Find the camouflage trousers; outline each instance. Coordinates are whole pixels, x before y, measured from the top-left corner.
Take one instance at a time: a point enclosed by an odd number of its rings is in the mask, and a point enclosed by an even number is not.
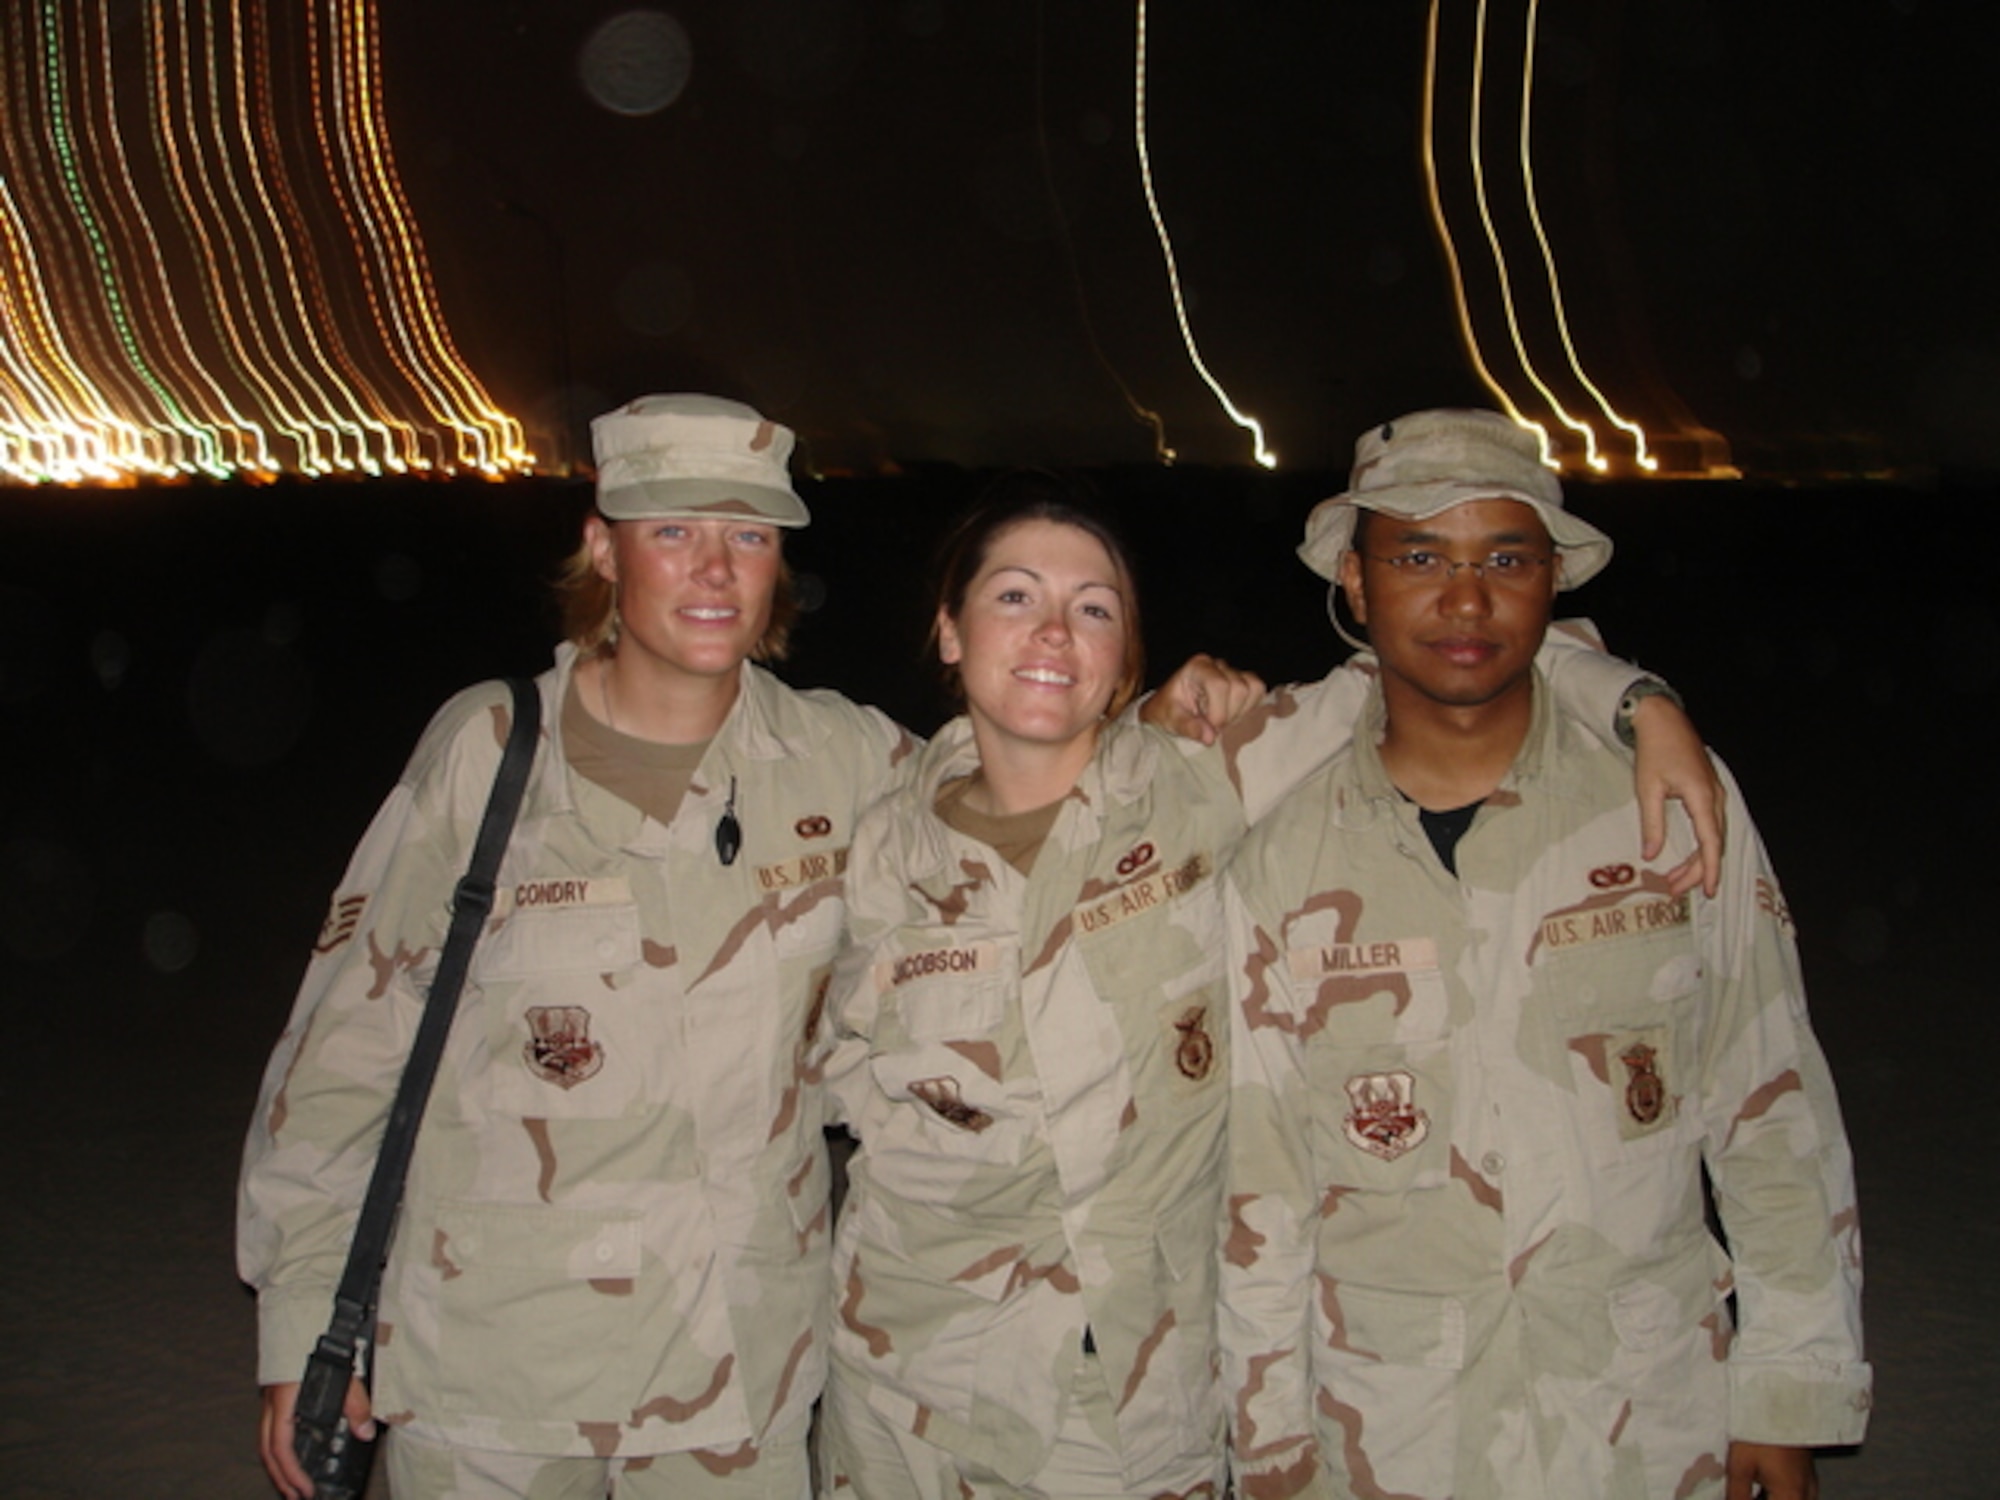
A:
[[[1178,1487],[1159,1482],[1135,1491],[1124,1478],[1110,1392],[1096,1359],[1082,1365],[1053,1448],[1041,1468],[1025,1482],[1014,1485],[983,1465],[967,1460],[888,1421],[868,1405],[865,1387],[835,1366],[822,1405],[817,1447],[821,1500],[1216,1500],[1224,1493],[1222,1453],[1190,1461],[1187,1474],[1172,1476]]]
[[[386,1439],[382,1457],[390,1500],[636,1500],[810,1500],[810,1472],[804,1426],[795,1433],[770,1436],[749,1463],[741,1463],[739,1450],[685,1452],[606,1459],[507,1453],[428,1443],[392,1429]]]

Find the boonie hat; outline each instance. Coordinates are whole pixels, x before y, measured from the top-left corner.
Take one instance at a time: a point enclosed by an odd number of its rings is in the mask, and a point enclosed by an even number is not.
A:
[[[606,518],[619,520],[672,517],[748,516],[783,527],[802,527],[810,523],[807,508],[792,487],[788,466],[794,443],[794,433],[742,403],[697,393],[646,395],[592,420],[592,437],[597,470],[597,508]]]
[[[1348,490],[1317,505],[1309,516],[1298,556],[1320,576],[1337,581],[1341,558],[1351,547],[1357,509],[1365,508],[1413,520],[1425,519],[1465,502],[1488,499],[1514,500],[1534,507],[1563,558],[1559,586],[1574,589],[1606,566],[1614,548],[1609,536],[1566,510],[1558,476],[1541,461],[1540,443],[1531,431],[1490,410],[1436,409],[1408,414],[1369,431],[1358,438]]]

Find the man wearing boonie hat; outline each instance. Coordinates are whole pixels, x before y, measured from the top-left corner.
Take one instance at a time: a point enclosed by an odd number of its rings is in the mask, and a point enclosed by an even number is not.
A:
[[[1494,412],[1472,409],[1422,411],[1370,430],[1359,438],[1348,491],[1315,507],[1298,554],[1317,574],[1338,582],[1341,558],[1350,548],[1359,511],[1367,509],[1419,521],[1473,499],[1508,499],[1532,507],[1563,557],[1558,586],[1573,589],[1597,574],[1610,560],[1613,542],[1595,527],[1566,510],[1558,475],[1542,461],[1540,441],[1530,432]]]
[[[782,536],[809,519],[788,475],[792,433],[743,404],[705,395],[647,395],[594,421],[598,502],[561,582],[567,639],[541,680],[544,736],[420,1135],[383,1288],[371,1394],[355,1384],[347,1410],[358,1427],[379,1411],[390,1430],[384,1461],[396,1500],[559,1494],[698,1500],[805,1499],[809,1414],[823,1380],[830,1209],[816,1059],[817,1007],[842,931],[844,862],[858,812],[903,779],[915,741],[884,716],[831,692],[796,691],[755,663],[781,655],[791,615]],[[492,682],[463,691],[440,711],[352,860],[268,1074],[244,1159],[239,1264],[259,1295],[265,1463],[281,1492],[310,1500],[290,1446],[295,1383],[326,1317],[361,1193],[507,730],[509,693]]]
[[[1558,593],[1607,563],[1611,542],[1569,510],[1532,434],[1490,411],[1422,411],[1362,436],[1348,489],[1313,511],[1300,555],[1344,592],[1379,661],[1379,680],[1353,743],[1253,830],[1231,868],[1227,898],[1237,1072],[1231,1122],[1233,1232],[1225,1265],[1222,1328],[1236,1421],[1238,1492],[1249,1496],[1382,1494],[1440,1498],[1813,1495],[1813,1448],[1861,1441],[1871,1390],[1859,1323],[1860,1262],[1850,1158],[1829,1073],[1809,1027],[1789,916],[1739,793],[1724,772],[1731,839],[1716,890],[1673,893],[1666,868],[1692,845],[1683,825],[1651,856],[1639,846],[1629,764],[1550,694],[1535,661]],[[1703,1219],[1706,1173],[1726,1240]]]

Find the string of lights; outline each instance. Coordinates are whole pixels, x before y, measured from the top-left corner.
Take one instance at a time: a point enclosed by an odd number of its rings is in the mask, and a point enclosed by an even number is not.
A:
[[[398,177],[384,116],[375,0],[146,0],[137,8],[104,0],[40,0],[6,7],[0,73],[0,476],[19,482],[104,484],[146,479],[528,472],[534,465],[518,422],[498,408],[456,350],[440,309],[420,233]]]

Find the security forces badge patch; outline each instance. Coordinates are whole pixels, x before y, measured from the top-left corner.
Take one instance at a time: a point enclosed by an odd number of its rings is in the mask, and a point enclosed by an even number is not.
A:
[[[1612,1035],[1609,1053],[1622,1067],[1624,1074],[1617,1120],[1620,1138],[1630,1142],[1654,1133],[1671,1123],[1675,1115],[1675,1101],[1666,1067],[1670,1041],[1665,1028],[1655,1027]]]

